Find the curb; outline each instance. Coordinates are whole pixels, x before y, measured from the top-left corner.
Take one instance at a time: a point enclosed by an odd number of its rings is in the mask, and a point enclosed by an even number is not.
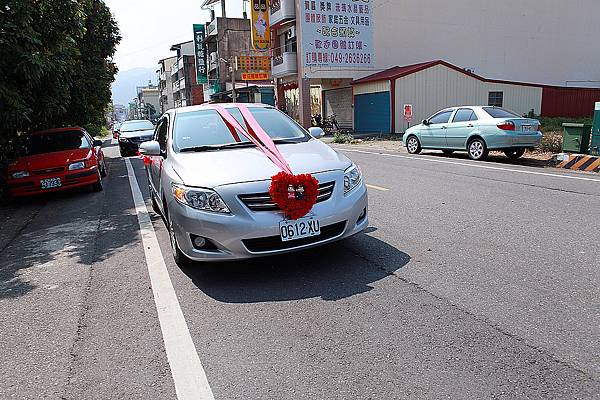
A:
[[[559,162],[557,168],[583,171],[592,172],[600,172],[600,157],[587,155],[575,154],[560,154],[556,157]]]

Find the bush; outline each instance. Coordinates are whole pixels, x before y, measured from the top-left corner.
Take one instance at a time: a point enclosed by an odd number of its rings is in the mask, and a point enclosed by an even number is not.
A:
[[[563,141],[562,132],[558,131],[550,131],[544,133],[540,144],[539,149],[544,152],[558,153],[562,152],[562,147]]]
[[[335,132],[334,134],[333,143],[344,144],[349,144],[353,142],[354,141],[354,137],[350,134],[346,133]]]

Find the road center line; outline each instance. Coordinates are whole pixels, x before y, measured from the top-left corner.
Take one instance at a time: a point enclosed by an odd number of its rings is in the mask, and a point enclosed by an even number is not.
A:
[[[374,185],[369,184],[365,184],[367,187],[373,189],[386,192],[387,191],[391,190],[390,189]]]
[[[458,165],[486,169],[535,175],[547,176],[552,177],[588,181],[596,182],[600,183],[600,179],[596,179],[578,176],[564,175],[548,173],[507,168],[484,165],[479,165],[468,163],[430,158],[426,156],[421,156],[417,157],[413,156],[408,156],[397,154],[392,154],[379,152],[354,149],[349,149],[337,147],[338,150],[344,151],[367,154],[388,156],[391,157],[433,162]]]
[[[129,159],[125,159],[130,184],[138,220],[147,265],[166,352],[176,390],[177,400],[215,400],[194,344],[167,270],[165,262],[148,212],[132,166]]]

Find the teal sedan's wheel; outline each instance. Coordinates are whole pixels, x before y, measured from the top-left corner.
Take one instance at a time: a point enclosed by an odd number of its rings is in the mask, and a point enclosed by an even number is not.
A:
[[[406,145],[408,153],[413,154],[418,154],[420,153],[422,149],[419,141],[416,136],[409,136],[406,141]]]
[[[471,159],[476,160],[484,160],[488,154],[488,150],[486,145],[482,138],[475,138],[469,142],[468,147],[468,154]]]

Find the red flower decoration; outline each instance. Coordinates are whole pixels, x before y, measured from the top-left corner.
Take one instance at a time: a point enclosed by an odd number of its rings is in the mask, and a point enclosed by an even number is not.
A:
[[[312,208],[316,202],[318,194],[318,180],[309,174],[294,175],[284,172],[280,172],[272,177],[272,181],[269,190],[269,194],[272,199],[289,219],[295,220],[305,216]]]

